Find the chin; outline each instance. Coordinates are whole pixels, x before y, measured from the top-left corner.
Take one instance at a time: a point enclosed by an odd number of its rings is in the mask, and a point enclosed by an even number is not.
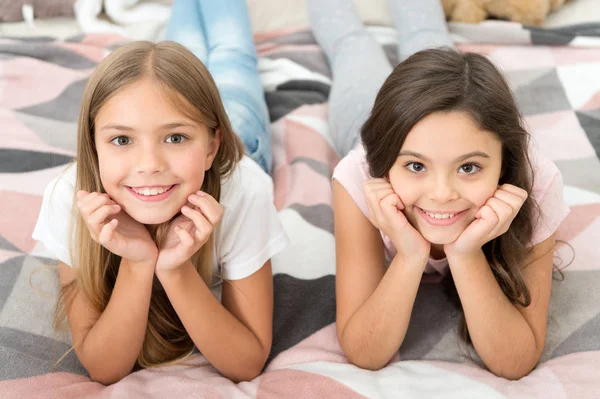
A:
[[[460,235],[460,233],[442,233],[424,232],[426,233],[421,232],[422,236],[430,243],[436,245],[445,245],[450,244],[456,241]]]
[[[147,225],[156,225],[165,223],[169,221],[173,218],[174,214],[170,215],[162,214],[164,215],[153,213],[134,213],[129,214],[133,219],[142,224]]]

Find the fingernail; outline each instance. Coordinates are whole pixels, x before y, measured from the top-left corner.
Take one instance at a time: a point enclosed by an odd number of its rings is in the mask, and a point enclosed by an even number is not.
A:
[[[186,206],[183,206],[182,208],[182,212],[186,213],[190,211],[190,208]]]
[[[193,200],[197,200],[198,198],[198,196],[194,194],[191,194],[189,197],[189,199],[193,201]]]
[[[198,196],[204,196],[204,192],[199,190],[197,193]]]

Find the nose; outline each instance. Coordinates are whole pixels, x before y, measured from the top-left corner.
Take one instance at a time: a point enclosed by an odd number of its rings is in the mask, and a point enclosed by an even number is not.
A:
[[[146,146],[139,148],[136,161],[136,171],[141,174],[153,174],[162,172],[165,168],[165,160],[163,155],[159,149],[154,146]]]
[[[438,176],[433,182],[432,186],[429,191],[429,199],[438,203],[445,203],[449,202],[458,198],[458,194],[455,183],[452,178],[449,178],[445,176]]]

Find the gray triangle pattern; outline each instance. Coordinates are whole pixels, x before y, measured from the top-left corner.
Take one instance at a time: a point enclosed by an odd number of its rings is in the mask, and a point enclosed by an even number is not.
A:
[[[600,110],[595,110],[591,111],[576,111],[577,117],[581,126],[586,133],[590,142],[594,148],[598,157],[600,157]]]
[[[77,122],[64,122],[51,118],[46,118],[19,112],[14,112],[13,114],[17,120],[25,125],[47,144],[53,147],[76,152],[77,146]]]
[[[522,81],[513,86],[513,91],[519,107],[523,115],[536,115],[553,112],[572,109],[562,84],[555,69],[553,68],[546,71],[541,75],[526,83]],[[523,74],[523,71],[519,71],[518,75]],[[514,74],[509,77],[515,78]],[[530,78],[536,75],[529,75]],[[527,76],[527,72],[523,75]],[[523,77],[517,78],[522,79]]]
[[[558,166],[563,178],[564,184],[600,194],[600,160],[596,157],[590,157],[590,158],[567,160],[558,160],[553,162]]]
[[[26,114],[67,122],[77,122],[79,113],[81,100],[83,95],[84,88],[87,82],[87,77],[86,79],[75,82],[71,84],[56,98],[50,101],[36,105],[17,110]]]
[[[0,237],[0,249],[16,252],[22,252],[21,250],[16,247],[11,243],[5,239],[1,234]]]

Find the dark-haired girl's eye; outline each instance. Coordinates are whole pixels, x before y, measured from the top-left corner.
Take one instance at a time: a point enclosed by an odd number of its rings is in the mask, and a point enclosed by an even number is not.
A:
[[[167,138],[167,143],[176,144],[181,144],[188,138],[181,134],[173,134],[168,137]]]
[[[129,137],[125,136],[119,136],[114,138],[110,141],[114,144],[118,146],[125,146],[131,143],[131,139]]]
[[[459,173],[465,174],[469,175],[474,174],[481,170],[481,167],[473,163],[469,163],[462,165],[459,169]]]
[[[425,166],[422,163],[418,162],[411,162],[405,165],[408,170],[413,173],[420,173],[426,170]]]

